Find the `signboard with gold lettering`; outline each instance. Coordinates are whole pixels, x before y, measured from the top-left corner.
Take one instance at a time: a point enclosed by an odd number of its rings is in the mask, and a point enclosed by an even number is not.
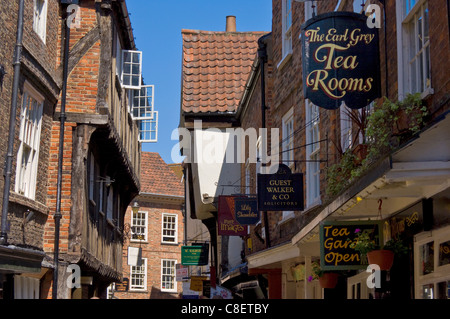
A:
[[[238,223],[242,225],[253,225],[259,222],[260,216],[257,205],[257,201],[256,198],[235,198],[235,217]]]
[[[382,238],[382,229],[380,221],[361,221],[355,222],[348,221],[344,222],[323,222],[320,227],[320,240],[321,268],[324,270],[347,270],[365,268],[367,267],[367,261],[360,257],[359,252],[352,248],[351,245],[356,239],[358,233],[366,230],[371,233],[375,242],[379,243],[380,238]]]
[[[343,101],[351,109],[358,109],[366,106],[375,99],[381,96],[380,79],[380,65],[378,29],[367,27],[367,16],[351,12],[332,12],[317,16],[305,22],[302,26],[303,84],[305,97],[318,106],[327,109],[338,109]]]
[[[218,235],[231,236],[243,236],[247,235],[248,231],[248,226],[242,225],[235,219],[235,200],[236,196],[219,196],[218,209]]]
[[[304,209],[303,188],[303,174],[297,173],[292,173],[289,167],[281,163],[276,174],[258,174],[257,184],[258,188],[258,211],[285,211],[302,210]]]

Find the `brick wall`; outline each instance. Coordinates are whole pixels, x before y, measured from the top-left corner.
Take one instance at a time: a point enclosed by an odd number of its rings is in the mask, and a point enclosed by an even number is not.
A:
[[[301,59],[301,41],[299,37],[301,30],[301,25],[304,21],[304,3],[292,2],[293,17],[292,34],[292,42],[293,54],[282,62],[282,1],[273,1],[272,34],[272,74],[266,79],[273,85],[273,89],[266,93],[270,97],[269,108],[267,115],[271,126],[280,128],[280,145],[283,138],[281,132],[283,115],[292,107],[294,108],[294,128],[296,132],[294,140],[294,159],[299,160],[305,159],[305,146],[306,141],[305,126],[305,101],[303,96]],[[450,81],[448,75],[440,70],[448,69],[450,52],[449,47],[448,20],[447,11],[442,9],[448,7],[444,0],[428,1],[430,20],[430,34],[432,85],[435,93],[426,100],[430,111],[434,113],[433,118],[443,113],[448,107]],[[386,33],[382,22],[382,27],[379,31],[380,37],[380,67],[382,95],[387,95],[392,100],[396,100],[398,95],[396,9],[394,0],[387,0],[386,5]],[[330,199],[326,195],[325,190],[327,185],[326,176],[326,168],[341,160],[337,147],[340,143],[340,119],[339,110],[333,111],[320,109],[320,139],[328,138],[328,142],[321,143],[321,160],[329,159],[327,163],[320,163],[321,174],[320,179],[321,200],[324,204]],[[312,213],[315,209],[306,207],[305,212],[295,212],[296,218],[280,225],[281,212],[268,212],[270,228],[271,244],[275,245],[286,241],[301,228],[310,208]],[[249,104],[249,110],[244,114],[241,121],[244,128],[260,125],[260,117],[255,115],[260,113],[260,93],[258,83]],[[317,14],[334,11],[338,1],[318,2]],[[264,245],[252,232],[253,252],[264,249]],[[353,11],[353,1],[343,0],[340,4],[340,10]],[[300,162],[295,165],[293,171],[306,174],[306,164]],[[254,169],[252,165],[251,172],[251,181],[255,185]],[[262,225],[258,225],[255,230],[260,234]],[[245,166],[242,170],[242,178],[245,179]],[[256,190],[253,186],[250,193],[255,194]],[[378,99],[376,103],[381,103],[384,99]]]
[[[181,263],[181,248],[184,237],[184,226],[181,205],[177,204],[159,203],[155,201],[147,201],[139,200],[140,211],[148,211],[148,242],[141,243],[142,251],[142,257],[147,259],[147,290],[143,292],[135,292],[131,291],[123,292],[116,292],[114,295],[120,299],[167,299],[178,298],[178,294],[182,292],[182,287],[181,282],[176,282],[177,289],[177,293],[161,292],[161,259],[176,259],[177,263]],[[175,214],[178,216],[178,244],[161,244],[162,234],[162,213]],[[131,279],[130,272],[130,266],[127,265],[127,256],[128,246],[139,247],[139,243],[127,241],[124,245],[123,254],[123,277]],[[131,208],[128,207],[125,218],[125,224],[131,223]]]
[[[14,156],[12,165],[11,190],[8,219],[10,226],[8,234],[8,243],[43,249],[43,231],[48,213],[48,209],[46,200],[48,183],[46,171],[49,154],[50,129],[53,118],[54,107],[59,93],[59,89],[55,82],[57,45],[58,19],[59,4],[57,0],[48,1],[47,27],[45,42],[33,31],[33,0],[26,0],[24,10],[24,23],[23,48],[21,62],[21,77],[19,83],[19,90],[15,131]],[[25,81],[29,82],[44,98],[38,168],[37,175],[35,200],[31,200],[14,192],[15,187],[16,161],[19,144],[18,138],[19,132],[23,90]],[[0,6],[0,40],[2,44],[0,48],[0,64],[4,66],[7,73],[4,79],[3,88],[0,92],[0,137],[0,155],[2,162],[6,155],[10,112],[13,80],[14,72],[12,64],[16,38],[18,10],[18,1],[4,1]],[[33,216],[28,223],[23,224],[24,215],[28,210],[33,211]],[[1,179],[0,189],[3,193],[3,179]],[[1,171],[5,168],[2,164]]]

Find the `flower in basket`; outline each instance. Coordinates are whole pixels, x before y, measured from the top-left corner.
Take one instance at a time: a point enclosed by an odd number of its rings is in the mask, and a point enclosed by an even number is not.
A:
[[[398,236],[395,236],[395,237],[386,242],[383,248],[383,249],[387,250],[391,250],[395,255],[405,255],[408,253],[409,249],[405,244],[402,239]]]
[[[314,262],[311,264],[312,268],[312,275],[308,277],[308,282],[311,282],[312,280],[320,278],[322,276],[323,276],[324,271],[322,270],[320,266],[317,262]]]
[[[377,236],[374,236],[375,238],[372,238],[373,233],[373,229],[368,229],[362,230],[358,228],[359,229],[355,229],[356,237],[353,242],[349,245],[349,247],[359,252],[362,257],[366,256],[368,252],[372,251],[378,248],[377,243],[375,239]]]

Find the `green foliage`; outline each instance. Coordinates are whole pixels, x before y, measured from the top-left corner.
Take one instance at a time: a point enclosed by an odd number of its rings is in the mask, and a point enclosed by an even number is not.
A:
[[[317,279],[323,276],[324,272],[321,268],[319,264],[316,262],[314,262],[311,264],[312,268],[313,279]]]
[[[407,136],[418,133],[425,123],[425,119],[428,115],[427,109],[420,97],[420,93],[406,95],[408,96],[402,101],[393,102],[386,98],[382,104],[377,107],[367,118],[364,122],[366,126],[365,131],[365,141],[368,146],[367,156],[362,161],[358,162],[352,150],[348,150],[342,154],[340,162],[327,168],[327,188],[326,192],[328,196],[336,196],[356,179],[363,175],[374,163],[390,152],[400,144],[401,133]],[[406,130],[401,129],[399,123],[402,113],[407,117],[407,125]],[[363,122],[357,120],[356,124],[360,130]]]
[[[405,255],[408,253],[409,249],[404,243],[404,241],[397,236],[398,237],[393,238],[385,243],[384,248],[382,249],[391,250],[394,254],[399,255]]]
[[[360,256],[365,256],[368,252],[372,251],[378,248],[375,238],[376,236],[372,239],[373,232],[374,231],[370,229],[366,229],[362,231],[359,229],[356,230],[357,235],[355,239],[350,245],[349,247],[357,251],[362,255]]]

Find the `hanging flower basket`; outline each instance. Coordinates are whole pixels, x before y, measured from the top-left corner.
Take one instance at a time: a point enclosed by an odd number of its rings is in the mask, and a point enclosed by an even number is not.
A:
[[[374,250],[372,251],[367,253],[367,256],[369,264],[375,264],[379,266],[381,271],[382,270],[389,270],[392,266],[394,258],[394,253],[390,250]]]
[[[339,274],[337,273],[322,273],[324,274],[320,277],[319,278],[319,282],[322,288],[335,288],[337,284]]]

